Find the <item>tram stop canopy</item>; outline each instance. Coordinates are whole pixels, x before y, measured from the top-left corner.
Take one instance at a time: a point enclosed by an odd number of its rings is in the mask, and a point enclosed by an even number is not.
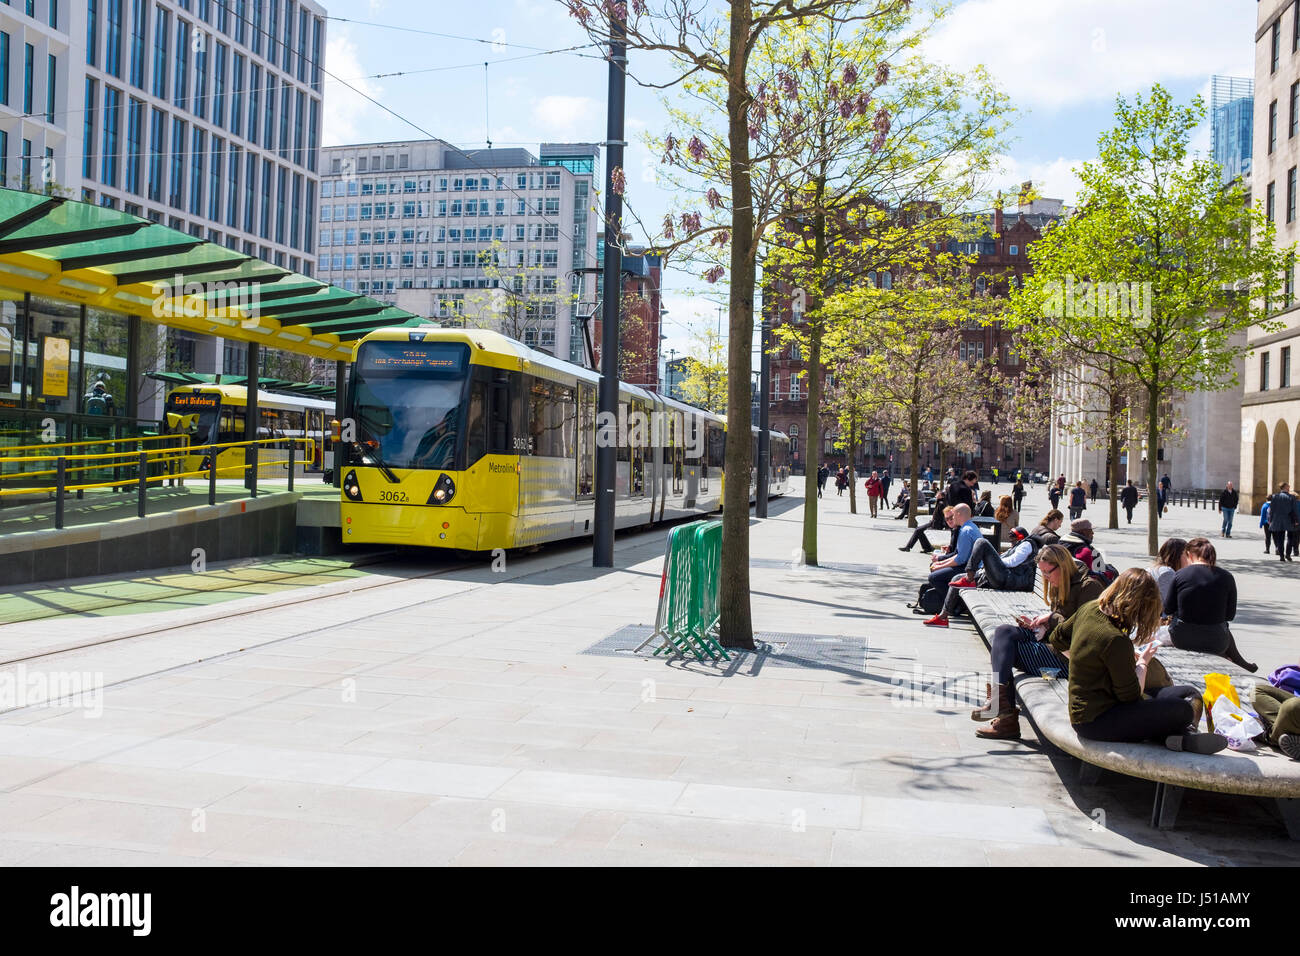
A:
[[[18,290],[130,314],[158,324],[334,361],[351,361],[353,342],[376,328],[422,324],[423,318],[370,298],[273,265],[265,261],[116,210],[43,194],[0,188],[0,283]]]

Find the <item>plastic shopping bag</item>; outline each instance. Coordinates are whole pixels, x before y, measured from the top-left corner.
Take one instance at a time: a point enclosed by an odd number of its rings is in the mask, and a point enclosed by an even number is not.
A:
[[[1227,739],[1229,748],[1236,751],[1248,751],[1255,750],[1256,746],[1252,738],[1263,733],[1264,728],[1256,717],[1231,701],[1225,693],[1216,698],[1211,714],[1214,731]]]
[[[1241,701],[1227,674],[1209,673],[1204,676],[1206,689],[1203,695],[1204,710],[1207,715],[1210,730],[1214,731],[1213,711],[1215,703],[1220,696],[1225,696],[1234,704],[1240,707]]]

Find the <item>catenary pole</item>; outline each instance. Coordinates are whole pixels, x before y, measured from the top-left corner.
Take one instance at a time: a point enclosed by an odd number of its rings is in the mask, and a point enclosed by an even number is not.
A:
[[[625,21],[611,14],[608,84],[605,193],[604,260],[602,306],[601,369],[598,399],[598,424],[606,422],[606,428],[597,428],[597,439],[608,439],[610,429],[607,424],[616,420],[618,393],[619,316],[621,300],[621,229],[622,195],[614,190],[614,173],[623,167],[626,63]],[[612,567],[614,563],[614,533],[616,474],[616,447],[614,441],[598,440],[596,452],[596,489],[593,552],[593,567]]]
[[[761,323],[760,344],[759,421],[756,504],[756,518],[768,518],[768,496],[766,491],[770,483],[769,468],[770,459],[769,438],[769,418],[770,358],[769,354],[771,326],[768,317],[764,316]]]

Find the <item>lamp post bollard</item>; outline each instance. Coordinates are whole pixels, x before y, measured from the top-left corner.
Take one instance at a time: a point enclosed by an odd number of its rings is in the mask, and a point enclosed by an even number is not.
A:
[[[147,452],[141,450],[138,457],[138,490],[137,513],[139,518],[145,517],[146,511],[146,495],[148,483],[147,466],[148,468]]]
[[[61,530],[64,526],[64,503],[66,476],[66,458],[58,457],[56,465],[56,487],[55,510],[55,528]]]
[[[209,505],[215,505],[216,500],[217,458],[218,453],[216,448],[210,447],[208,458],[209,464],[208,487],[208,501]]]

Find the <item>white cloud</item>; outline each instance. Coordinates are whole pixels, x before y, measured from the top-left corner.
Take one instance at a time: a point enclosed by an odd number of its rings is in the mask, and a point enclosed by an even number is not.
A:
[[[360,142],[375,138],[365,132],[372,117],[382,116],[380,126],[391,127],[392,117],[341,82],[325,77],[323,93],[326,105],[323,121],[322,144],[326,146]],[[363,78],[367,70],[362,66],[356,47],[345,33],[337,33],[329,37],[326,49],[325,68],[329,73],[348,81],[349,85],[382,102],[383,88],[372,79]]]
[[[533,119],[537,128],[545,131],[544,138],[550,141],[591,140],[604,138],[599,135],[605,124],[605,112],[603,104],[590,97],[558,95],[541,96],[533,104]]]
[[[1186,80],[1217,73],[1253,76],[1255,9],[1252,5],[1211,0],[1096,0],[1086,3],[1068,0],[967,0],[955,8],[926,46],[927,54],[963,69],[984,62],[1016,103],[1055,110],[1069,105],[1113,100],[1117,92],[1143,89],[1158,81]]]
[[[1081,183],[1072,170],[1080,166],[1085,160],[1064,158],[1027,160],[1009,156],[1002,156],[1000,166],[1000,172],[994,182],[1003,189],[1005,208],[1012,208],[1015,203],[1015,193],[1008,194],[1008,190],[1016,190],[1022,182],[1032,181],[1037,196],[1046,199],[1062,199],[1068,205],[1076,205]]]

